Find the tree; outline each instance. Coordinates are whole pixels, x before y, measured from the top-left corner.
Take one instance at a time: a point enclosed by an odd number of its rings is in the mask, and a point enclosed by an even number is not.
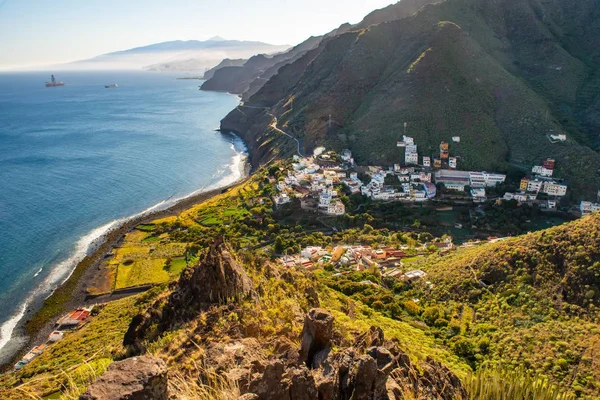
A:
[[[275,254],[282,254],[285,248],[283,240],[280,236],[277,236],[274,243],[273,250]]]

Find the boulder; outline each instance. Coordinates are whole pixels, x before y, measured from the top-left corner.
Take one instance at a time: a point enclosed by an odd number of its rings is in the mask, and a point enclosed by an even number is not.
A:
[[[84,394],[80,396],[80,400],[167,400],[168,396],[167,391],[167,365],[160,359],[149,356],[140,356],[113,363],[108,368],[106,372],[92,384]]]
[[[302,334],[301,348],[299,354],[299,362],[304,363],[311,369],[314,355],[320,351],[330,347],[333,330],[334,317],[326,310],[316,308],[310,310],[305,319]]]

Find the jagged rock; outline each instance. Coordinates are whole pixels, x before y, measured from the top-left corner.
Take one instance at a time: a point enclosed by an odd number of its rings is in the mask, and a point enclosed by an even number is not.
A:
[[[364,349],[372,347],[382,346],[384,343],[384,334],[382,329],[378,327],[371,326],[369,330],[356,338],[355,342],[354,347],[358,349]]]
[[[380,388],[377,387],[377,378],[378,370],[376,361],[371,357],[367,355],[360,355],[354,362],[354,368],[349,376],[348,383],[344,390],[345,394],[344,398],[355,400],[369,400],[373,398],[380,399],[377,395]]]
[[[304,366],[300,366],[299,368],[293,368],[288,370],[282,383],[287,390],[289,396],[289,400],[311,400],[319,398],[314,378],[308,369]]]
[[[333,334],[333,316],[325,310],[312,309],[305,317],[299,358],[289,357],[289,342],[275,343],[275,358],[265,363],[264,358],[255,358],[251,363],[246,360],[244,365],[229,371],[228,376],[237,382],[241,392],[254,394],[256,399],[265,400],[386,400],[410,398],[448,400],[466,397],[466,392],[457,376],[445,367],[431,358],[427,359],[418,367],[413,364],[407,354],[401,351],[397,341],[385,341],[383,331],[377,327],[373,327],[364,334],[359,336],[356,343],[357,347],[348,347],[336,353],[331,347]],[[374,346],[365,348],[366,343]]]
[[[167,400],[167,365],[160,359],[150,356],[132,357],[131,358],[111,364],[106,372],[92,384],[84,394],[80,396],[80,400]]]
[[[318,352],[330,346],[332,335],[334,318],[328,311],[321,309],[313,309],[306,315],[302,335],[302,341],[299,356],[299,362],[303,362],[311,368],[314,355]]]
[[[237,263],[228,246],[224,243],[222,238],[217,238],[203,256],[200,263],[192,268],[186,268],[163,307],[161,303],[156,304],[146,313],[134,317],[124,338],[123,345],[128,346],[133,345],[138,351],[142,350],[141,343],[144,339],[151,340],[159,334],[194,318],[211,305],[223,304],[238,301],[249,296],[253,293],[252,283],[242,267]],[[148,329],[154,324],[158,325],[158,329]],[[151,330],[153,337],[147,337]]]
[[[260,365],[259,370],[262,369],[264,370],[255,374],[254,375],[248,386],[248,392],[256,394],[262,400],[276,400],[285,399],[287,394],[282,384],[282,379],[284,372],[284,365],[278,361],[272,361],[264,365]]]

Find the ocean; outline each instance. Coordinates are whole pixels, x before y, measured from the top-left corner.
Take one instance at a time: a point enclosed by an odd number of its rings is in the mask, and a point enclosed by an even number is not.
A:
[[[27,318],[31,304],[49,293],[68,277],[74,266],[106,231],[134,215],[165,207],[195,192],[226,185],[241,177],[245,146],[239,139],[215,132],[220,120],[238,103],[238,97],[229,94],[198,91],[199,80],[176,80],[177,75],[147,72],[55,72],[57,80],[64,81],[66,86],[47,88],[43,84],[51,78],[47,73],[29,72],[25,73],[0,73],[0,277],[0,360],[7,359],[25,340],[15,328],[20,319]],[[118,83],[118,88],[106,89],[104,85]]]

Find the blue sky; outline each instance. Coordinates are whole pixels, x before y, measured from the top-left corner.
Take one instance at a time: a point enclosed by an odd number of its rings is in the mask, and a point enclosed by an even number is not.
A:
[[[296,44],[311,36],[325,33],[345,22],[356,23],[371,10],[383,7],[395,1],[389,0],[171,0],[0,0],[0,69],[12,69],[85,59],[104,53],[163,41],[196,39],[201,40],[217,35],[230,39],[265,41],[274,44]]]

